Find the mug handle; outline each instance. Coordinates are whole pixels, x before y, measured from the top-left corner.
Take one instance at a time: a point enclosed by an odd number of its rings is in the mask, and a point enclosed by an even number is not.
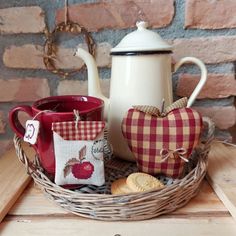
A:
[[[22,105],[20,106],[14,107],[14,108],[10,110],[9,115],[9,122],[13,130],[19,137],[23,138],[25,133],[25,129],[22,125],[19,120],[18,114],[20,111],[23,112],[27,113],[29,116],[33,117],[32,107],[26,105]]]
[[[176,72],[179,68],[179,67],[185,63],[193,63],[197,65],[200,68],[201,72],[201,77],[199,82],[188,100],[187,107],[191,107],[195,100],[198,95],[206,82],[207,78],[207,70],[205,65],[202,61],[197,58],[193,57],[185,57],[179,60],[174,66],[174,72]]]

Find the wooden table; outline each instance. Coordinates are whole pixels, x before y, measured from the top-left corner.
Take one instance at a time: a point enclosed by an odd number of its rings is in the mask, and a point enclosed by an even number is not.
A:
[[[171,236],[196,235],[204,235],[209,236],[213,235],[236,236],[236,222],[225,206],[217,196],[206,180],[204,180],[201,188],[199,194],[184,207],[170,214],[153,219],[144,221],[130,222],[107,222],[91,220],[72,215],[52,203],[41,193],[40,189],[31,182],[9,212],[0,225],[0,236],[11,236],[15,235],[19,236],[36,235],[56,235],[58,236],[63,235],[100,236],[128,236],[151,235]]]

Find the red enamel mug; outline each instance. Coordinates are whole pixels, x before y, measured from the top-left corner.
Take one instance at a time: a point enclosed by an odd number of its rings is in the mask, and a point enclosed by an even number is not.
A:
[[[20,122],[18,116],[19,112],[24,112],[34,119],[39,121],[39,132],[36,144],[33,145],[39,155],[40,161],[43,168],[50,174],[55,174],[55,161],[53,140],[53,136],[51,128],[53,122],[71,121],[75,120],[74,110],[79,111],[80,119],[83,120],[91,120],[98,121],[103,120],[103,113],[104,103],[101,99],[89,96],[71,95],[67,95],[65,96],[55,96],[44,98],[35,102],[34,102],[32,106],[24,105],[17,106],[10,110],[9,115],[9,121],[12,129],[19,137],[23,138],[25,133],[25,128]]]

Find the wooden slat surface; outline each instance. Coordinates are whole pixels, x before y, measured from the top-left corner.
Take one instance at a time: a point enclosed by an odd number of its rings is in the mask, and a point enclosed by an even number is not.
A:
[[[221,143],[213,143],[209,157],[209,164],[207,178],[212,187],[218,196],[222,201],[236,221],[236,148],[231,146],[227,146]]]
[[[70,214],[63,210],[63,209],[47,199],[42,193],[42,192],[39,187],[35,185],[32,180],[29,186],[20,197],[16,203],[9,212],[9,215],[16,215],[14,216],[21,215],[51,215],[55,215],[55,214],[59,215]]]
[[[0,222],[8,212],[13,205],[17,199],[21,194],[30,181],[30,177],[27,175],[24,167],[19,161],[16,156],[14,147],[11,150],[7,151],[4,155],[0,157]],[[27,152],[30,157],[34,152],[32,148],[27,148],[27,144],[25,147]]]
[[[197,236],[201,235],[206,236],[220,236],[224,235],[231,236],[236,236],[236,224],[227,209],[211,188],[208,183],[204,180],[198,195],[194,198],[184,207],[170,214],[164,215],[155,219],[133,222],[107,222],[91,220],[72,215],[60,208],[50,201],[42,194],[40,189],[32,183],[29,185],[0,225],[0,235],[7,236],[17,235],[18,236],[38,235],[42,236],[47,235],[58,236],[73,235],[90,236],[94,235],[99,236],[127,236],[160,235],[181,236],[186,235]],[[220,147],[219,152],[211,152],[211,155],[217,155],[218,157],[222,154]],[[216,169],[220,170],[222,169],[219,165]]]
[[[165,236],[182,236],[186,235],[197,236],[236,236],[236,226],[231,217],[224,217],[198,218],[190,219],[160,218],[146,221],[130,222],[103,222],[90,220],[86,220],[79,218],[59,218],[55,217],[49,218],[41,218],[27,217],[25,218],[17,218],[9,219],[9,221],[4,221],[0,228],[1,235],[6,236],[11,236],[15,235],[20,236],[63,236],[73,236],[77,235],[82,236],[123,236],[143,236],[148,235],[153,236],[158,235]]]

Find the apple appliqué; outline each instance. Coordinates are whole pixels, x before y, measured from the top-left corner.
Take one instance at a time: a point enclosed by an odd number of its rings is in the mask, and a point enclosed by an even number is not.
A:
[[[71,158],[66,164],[64,170],[64,177],[65,177],[71,173],[72,173],[75,178],[80,179],[89,179],[92,175],[94,171],[94,167],[93,164],[88,161],[83,161],[85,160],[86,152],[86,146],[85,146],[80,149],[78,158]]]

